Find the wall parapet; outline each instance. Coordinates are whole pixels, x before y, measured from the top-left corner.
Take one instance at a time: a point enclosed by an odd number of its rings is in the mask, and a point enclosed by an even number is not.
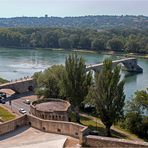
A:
[[[111,138],[107,137],[97,136],[87,135],[89,136],[85,136],[85,143],[87,146],[96,147],[148,147],[148,143],[146,142],[132,141],[123,139]]]
[[[46,99],[38,100],[31,103],[30,108],[30,113],[34,116],[38,117],[42,119],[53,120],[65,121],[69,121],[69,113],[71,109],[71,106],[69,102],[64,100],[59,99],[47,98]],[[55,104],[59,104],[59,106],[61,107],[58,111],[57,107],[58,108]],[[39,107],[37,106],[40,105]]]
[[[96,147],[148,147],[148,143],[146,142],[142,142],[132,141],[121,139],[104,137],[100,136],[95,136],[89,135],[89,131],[88,127],[72,122],[63,121],[47,120],[41,119],[37,117],[30,115],[24,115],[20,117],[10,121],[0,124],[0,135],[2,135],[15,130],[16,128],[27,125],[31,125],[30,126],[43,131],[53,133],[67,135],[79,139],[79,143],[87,146]]]
[[[28,124],[29,124],[33,127],[46,132],[55,133],[59,134],[68,135],[79,139],[83,139],[83,135],[86,134],[86,130],[88,129],[87,127],[73,122],[61,121],[51,120],[47,120],[41,119],[37,117],[30,115],[28,115]]]
[[[17,118],[6,122],[1,124],[0,125],[0,135],[5,134],[9,132],[13,131],[17,128],[22,126],[27,125],[27,115],[23,115],[23,116]]]

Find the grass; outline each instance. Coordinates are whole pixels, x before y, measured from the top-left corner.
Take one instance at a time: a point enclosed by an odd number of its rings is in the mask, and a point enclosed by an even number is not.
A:
[[[11,120],[15,118],[15,115],[12,114],[7,110],[0,106],[0,120],[4,122],[7,121]]]
[[[8,82],[9,81],[2,78],[0,78],[0,84],[3,84]]]
[[[95,130],[98,131],[100,137],[101,136],[106,136],[106,130],[104,125],[100,123],[97,122],[97,123],[91,119],[90,119],[86,117],[82,117],[81,115],[80,120],[81,124],[82,124],[89,127],[91,130]],[[112,128],[111,131],[112,137],[117,138],[130,140],[134,139],[133,135],[132,138],[131,138],[125,134],[114,130]],[[126,130],[121,129],[124,131]],[[99,119],[96,120],[99,121]],[[119,127],[118,128],[119,130]]]

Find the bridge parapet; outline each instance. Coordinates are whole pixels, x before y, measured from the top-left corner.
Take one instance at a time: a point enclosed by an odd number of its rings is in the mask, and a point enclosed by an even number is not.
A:
[[[23,93],[34,89],[35,87],[35,80],[34,82],[33,78],[26,78],[28,79],[23,79],[16,81],[11,82],[0,85],[0,89],[11,89],[18,93]]]
[[[117,65],[121,63],[122,64],[123,64],[125,68],[123,69],[129,72],[142,73],[143,71],[143,70],[137,63],[137,59],[135,58],[127,58],[125,59],[124,59],[112,61],[112,64],[113,68]],[[95,64],[86,66],[86,71],[92,70],[96,71],[100,71],[102,69],[103,65],[103,63],[98,63],[100,64]]]

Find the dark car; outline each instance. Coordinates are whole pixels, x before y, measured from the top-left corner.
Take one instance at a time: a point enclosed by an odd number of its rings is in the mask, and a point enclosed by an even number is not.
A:
[[[7,97],[6,93],[2,92],[0,92],[0,97],[7,98]]]
[[[4,99],[0,99],[0,103],[5,104],[5,100]]]
[[[99,133],[99,132],[95,130],[91,131],[88,133],[91,135],[97,135],[98,137]]]

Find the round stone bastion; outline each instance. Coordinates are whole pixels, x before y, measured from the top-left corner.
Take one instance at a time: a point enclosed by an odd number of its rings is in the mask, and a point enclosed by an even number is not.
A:
[[[69,115],[71,106],[69,102],[64,100],[58,99],[45,99],[43,100],[38,100],[31,103],[30,108],[30,113],[35,116],[46,120],[52,120],[65,121],[69,121]]]

